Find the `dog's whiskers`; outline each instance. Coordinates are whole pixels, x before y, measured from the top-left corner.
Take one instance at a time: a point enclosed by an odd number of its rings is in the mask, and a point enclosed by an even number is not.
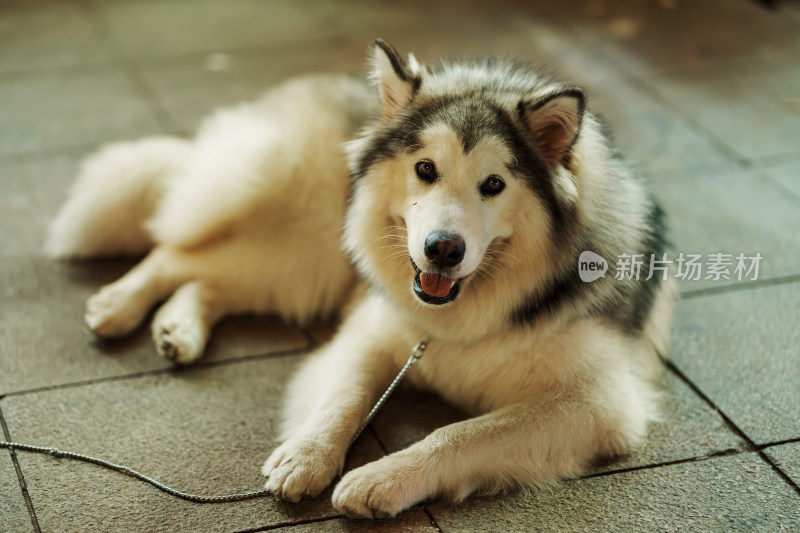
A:
[[[499,249],[500,246],[505,246],[504,243],[491,242],[486,251],[486,256],[492,259],[497,259],[494,254],[498,254],[513,259],[518,262],[520,262],[520,259],[512,253]]]
[[[388,226],[384,227],[382,231],[385,230],[390,229],[395,230],[393,229],[398,229],[407,233],[407,228],[406,228],[402,226],[398,226],[394,225],[395,226]]]
[[[394,230],[399,230],[407,232],[407,230],[401,226],[388,226],[383,228],[377,237],[368,244],[373,244],[379,241],[387,239],[395,239],[403,243],[407,238],[403,235],[399,235],[394,232]]]
[[[487,280],[490,278],[495,281],[496,277],[491,273],[487,267],[483,265],[479,265],[479,267],[474,271],[478,274],[483,278]]]
[[[407,251],[403,250],[404,251],[397,251],[392,253],[385,257],[381,260],[381,264],[398,258],[408,257],[408,255]]]

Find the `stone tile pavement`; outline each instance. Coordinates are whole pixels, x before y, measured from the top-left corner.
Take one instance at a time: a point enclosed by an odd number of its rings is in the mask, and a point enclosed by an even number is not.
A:
[[[0,532],[42,531],[566,531],[799,531],[800,519],[800,165],[800,6],[785,0],[773,11],[752,0],[611,0],[412,2],[249,0],[76,0],[31,2],[0,0],[0,424],[3,438],[58,446],[120,462],[187,491],[210,493],[258,489],[261,483],[258,469],[272,447],[284,383],[306,353],[330,334],[330,324],[302,331],[269,317],[229,318],[216,329],[207,357],[192,369],[174,370],[154,353],[145,327],[128,339],[105,343],[94,340],[81,323],[86,296],[130,267],[130,260],[56,265],[39,253],[45,226],[62,200],[80,159],[95,146],[108,141],[160,133],[190,133],[208,110],[257,95],[265,86],[293,75],[320,70],[358,71],[368,40],[378,35],[422,57],[503,53],[548,64],[586,89],[614,128],[619,141],[649,178],[667,206],[676,252],[763,254],[758,280],[684,281],[673,334],[674,351],[665,373],[665,414],[644,448],[583,478],[532,491],[470,500],[458,506],[432,501],[394,519],[366,522],[344,519],[330,507],[330,489],[318,499],[290,505],[269,498],[229,504],[203,505],[179,501],[135,480],[85,464],[0,449]],[[434,397],[405,390],[393,398],[351,452],[348,468],[401,448],[462,415]]]

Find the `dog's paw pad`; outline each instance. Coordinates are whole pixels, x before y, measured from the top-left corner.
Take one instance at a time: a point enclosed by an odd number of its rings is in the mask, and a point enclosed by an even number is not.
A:
[[[200,358],[203,352],[205,341],[202,325],[189,322],[178,323],[171,322],[169,323],[155,326],[153,336],[158,353],[167,359],[179,364],[189,364]]]
[[[157,346],[158,353],[167,359],[177,362],[180,356],[179,349],[173,344],[168,341],[164,340]]]

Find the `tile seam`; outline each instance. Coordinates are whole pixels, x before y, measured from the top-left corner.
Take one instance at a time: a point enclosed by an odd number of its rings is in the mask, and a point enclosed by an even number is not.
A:
[[[680,297],[683,300],[690,300],[703,297],[757,289],[762,288],[781,285],[786,285],[800,282],[800,274],[793,274],[784,276],[740,283],[727,284],[717,287],[709,287],[681,292]]]
[[[282,529],[287,529],[301,525],[325,522],[344,518],[343,515],[335,514],[331,516],[300,520],[293,522],[283,522],[276,524],[261,527],[242,530],[237,530],[236,533],[257,533]]]
[[[643,465],[592,473],[564,481],[571,482],[602,477],[646,470],[651,470],[659,468],[691,463],[700,462],[719,457],[724,457],[744,454],[747,453],[754,453],[758,450],[746,449],[729,448],[717,451],[702,455]]]
[[[14,449],[9,450],[11,459],[17,475],[21,490],[31,521],[34,532],[41,533],[41,529],[39,525],[37,516],[29,493],[27,487],[22,469],[17,457]],[[3,436],[6,441],[11,441],[11,436],[2,411],[2,406],[0,406],[0,424]]]
[[[765,450],[769,448],[791,444],[800,443],[800,436],[795,438],[791,438],[758,445],[758,449]]]
[[[786,484],[793,488],[796,493],[800,496],[800,486],[785,472],[770,458],[766,454],[734,421],[706,394],[684,373],[678,368],[676,364],[669,360],[664,363],[674,374],[688,385],[692,390],[721,416],[730,429],[748,444],[748,452],[753,452],[757,453],[761,460],[772,468],[774,472],[780,476]]]
[[[308,346],[261,354],[255,354],[204,363],[197,363],[185,368],[168,367],[121,375],[95,378],[91,379],[32,388],[3,392],[0,396],[4,398],[34,394],[113,382],[132,380],[150,376],[155,376],[195,369],[204,369],[230,365],[252,361],[266,360],[287,357],[303,353],[309,350]]]

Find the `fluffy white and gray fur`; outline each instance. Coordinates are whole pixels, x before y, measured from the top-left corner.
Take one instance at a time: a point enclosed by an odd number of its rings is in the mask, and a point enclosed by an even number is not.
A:
[[[440,496],[460,500],[473,493],[533,485],[586,472],[598,457],[624,454],[643,441],[648,421],[657,417],[656,379],[667,351],[676,289],[671,278],[615,280],[614,263],[618,254],[663,254],[663,215],[652,197],[611,145],[598,118],[587,110],[584,92],[551,79],[526,66],[500,59],[423,65],[412,56],[405,60],[380,39],[371,48],[372,87],[362,80],[343,76],[313,77],[286,82],[256,102],[221,111],[205,122],[194,141],[160,138],[109,146],[89,159],[50,231],[46,249],[58,258],[150,252],[137,268],[90,299],[85,320],[100,337],[132,332],[156,303],[166,300],[153,319],[153,336],[160,354],[185,364],[200,358],[213,323],[227,313],[273,312],[300,324],[347,308],[334,338],[310,356],[289,386],[281,444],[263,465],[268,488],[283,500],[317,496],[341,472],[351,436],[420,338],[429,337],[428,351],[407,376],[415,386],[432,390],[475,417],[437,430],[412,446],[345,474],[333,493],[333,506],[352,517],[392,516],[423,500]],[[611,262],[607,276],[588,284],[579,281],[578,255],[591,249]]]

